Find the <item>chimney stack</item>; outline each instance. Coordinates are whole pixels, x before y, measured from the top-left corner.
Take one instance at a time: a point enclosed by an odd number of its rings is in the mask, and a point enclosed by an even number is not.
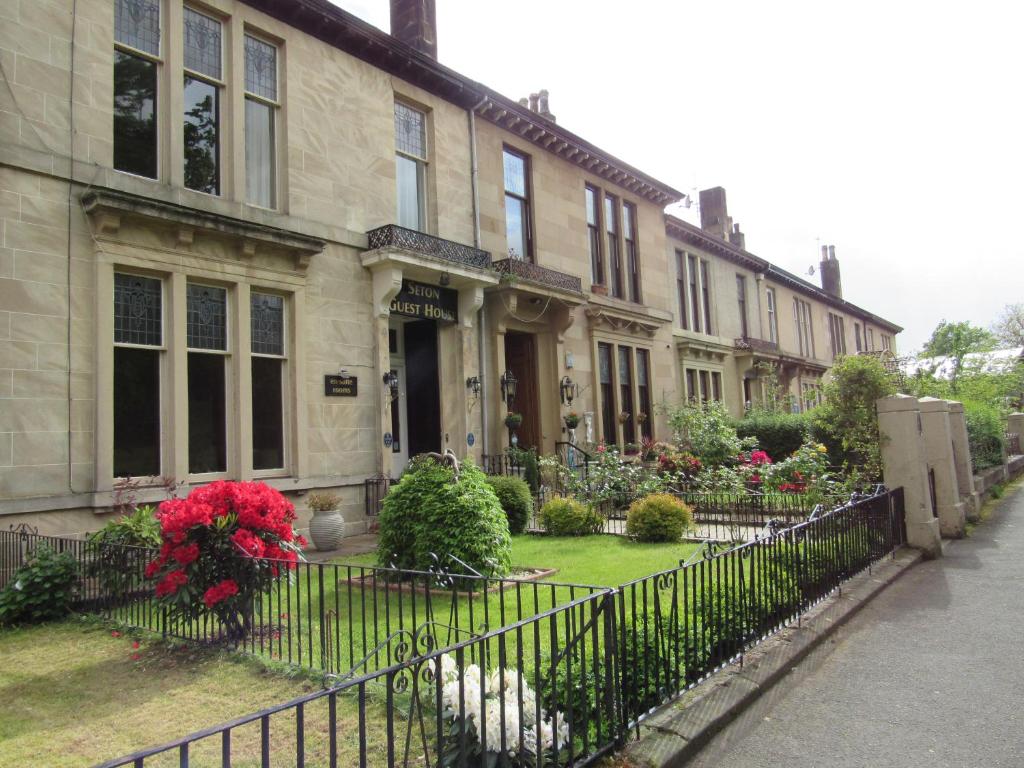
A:
[[[538,105],[540,97],[540,93],[531,93],[529,96],[529,109],[534,112],[538,112]]]
[[[549,93],[547,89],[543,89],[539,91],[538,114],[553,122],[557,121],[555,117],[550,111],[549,106]]]
[[[437,59],[436,14],[436,0],[390,0],[390,12],[391,36],[434,59]]]
[[[729,236],[729,242],[741,249],[745,250],[745,235],[740,230],[740,226],[737,222],[733,227],[732,231]]]
[[[705,190],[701,190],[699,194],[699,205],[701,221],[701,228],[706,232],[730,242],[733,228],[732,221],[727,212],[726,193],[724,187],[715,187]]]
[[[821,254],[820,271],[822,287],[825,292],[839,299],[842,299],[842,292],[840,268],[839,263],[835,255],[835,249],[834,245],[824,246],[821,246]]]

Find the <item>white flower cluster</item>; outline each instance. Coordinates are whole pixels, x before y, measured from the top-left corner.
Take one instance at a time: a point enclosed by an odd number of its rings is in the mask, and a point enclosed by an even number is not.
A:
[[[442,687],[442,701],[447,716],[453,719],[465,717],[467,733],[482,741],[481,737],[486,735],[487,752],[500,753],[502,744],[502,717],[504,717],[505,748],[510,756],[520,752],[520,714],[522,714],[522,749],[533,755],[538,755],[538,741],[541,751],[558,750],[568,741],[568,724],[557,711],[552,717],[540,709],[541,718],[539,739],[536,731],[538,706],[536,695],[518,670],[508,668],[503,671],[496,669],[484,676],[477,664],[465,666],[460,692],[459,669],[456,661],[449,653],[439,657],[441,664],[440,682]]]

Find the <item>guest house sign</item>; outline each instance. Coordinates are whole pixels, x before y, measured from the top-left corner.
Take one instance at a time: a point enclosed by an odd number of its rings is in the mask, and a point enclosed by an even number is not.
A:
[[[392,301],[390,307],[390,313],[422,319],[449,322],[456,322],[458,318],[457,301],[457,291],[403,279],[401,290]]]

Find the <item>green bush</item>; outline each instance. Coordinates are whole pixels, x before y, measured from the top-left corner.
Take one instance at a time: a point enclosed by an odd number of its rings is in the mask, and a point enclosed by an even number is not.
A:
[[[1004,428],[1000,412],[996,407],[985,403],[968,401],[963,404],[971,456],[974,470],[978,471],[1002,464],[1002,456],[1005,444]]]
[[[510,447],[507,452],[511,461],[522,468],[523,477],[533,495],[539,494],[540,476],[539,464],[537,454],[533,449],[523,449],[515,447]]]
[[[555,497],[546,503],[542,508],[540,514],[542,527],[551,535],[560,536],[580,536],[594,534],[602,532],[604,524],[604,518],[595,510],[573,499],[564,497]]]
[[[781,461],[799,449],[807,437],[809,430],[808,418],[805,414],[761,411],[753,411],[744,418],[736,423],[736,430],[739,438],[755,438],[759,447],[767,453],[773,461]]]
[[[630,507],[627,516],[626,532],[628,536],[642,542],[678,542],[685,531],[689,530],[693,524],[693,514],[691,509],[679,499],[669,494],[652,494],[634,502]]]
[[[427,570],[435,564],[432,554],[440,558],[444,567],[452,567],[448,555],[457,557],[474,569],[486,574],[503,575],[510,569],[511,542],[508,522],[500,503],[482,471],[469,462],[463,463],[457,479],[453,468],[429,458],[415,458],[397,485],[393,486],[383,501],[379,522],[378,562],[384,566],[394,564],[403,569]]]
[[[86,572],[89,576],[98,578],[105,591],[118,595],[141,586],[144,580],[143,569],[150,559],[149,549],[158,549],[161,545],[160,526],[152,506],[146,505],[137,508],[133,511],[107,523],[104,527],[89,536],[87,547],[90,557]]]
[[[26,563],[17,570],[0,594],[0,625],[36,623],[61,618],[70,611],[70,605],[75,593],[77,574],[76,561],[70,553],[55,553],[48,545],[39,545],[29,557]]]
[[[488,476],[487,481],[496,495],[507,518],[509,529],[512,534],[518,534],[524,531],[533,508],[533,498],[528,484],[521,478],[510,476]]]

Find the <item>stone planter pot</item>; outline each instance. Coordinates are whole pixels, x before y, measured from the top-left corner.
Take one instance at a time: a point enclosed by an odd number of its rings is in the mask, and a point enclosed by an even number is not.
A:
[[[317,550],[324,551],[336,549],[340,544],[344,536],[344,517],[336,510],[329,511],[315,511],[309,525],[310,537]]]

